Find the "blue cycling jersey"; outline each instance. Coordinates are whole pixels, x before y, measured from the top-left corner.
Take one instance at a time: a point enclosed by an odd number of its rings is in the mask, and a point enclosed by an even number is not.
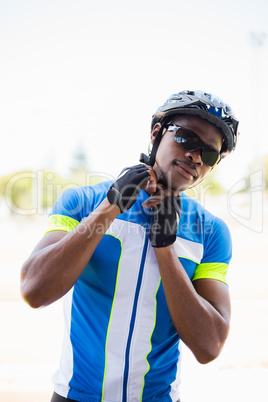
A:
[[[180,356],[180,339],[174,327],[169,314],[155,253],[148,239],[151,217],[151,213],[141,205],[148,198],[148,194],[142,190],[132,208],[115,219],[100,242],[82,274],[73,287],[64,297],[64,312],[65,322],[63,350],[59,369],[54,376],[55,391],[60,395],[77,401],[90,402],[104,401],[108,402],[165,401],[175,401],[179,400]],[[181,200],[182,212],[178,226],[177,239],[174,245],[178,257],[191,280],[209,278],[225,282],[225,276],[231,256],[231,240],[229,231],[225,223],[211,214],[192,199],[182,193]],[[111,183],[107,182],[90,187],[83,187],[67,190],[56,202],[49,217],[49,231],[56,230],[71,231],[103,201]]]

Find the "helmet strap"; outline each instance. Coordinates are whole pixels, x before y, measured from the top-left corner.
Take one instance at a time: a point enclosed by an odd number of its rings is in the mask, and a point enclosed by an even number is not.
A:
[[[153,166],[155,162],[155,159],[158,147],[162,138],[163,131],[168,120],[171,120],[166,115],[161,122],[161,127],[157,134],[155,138],[151,152],[149,155],[149,156],[142,153],[140,156],[140,162],[144,163],[150,166]]]

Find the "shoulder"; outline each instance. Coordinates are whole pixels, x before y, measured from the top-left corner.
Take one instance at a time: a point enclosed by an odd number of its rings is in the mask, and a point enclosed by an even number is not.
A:
[[[74,187],[65,190],[57,200],[54,205],[49,215],[61,214],[62,215],[70,216],[78,221],[80,221],[99,205],[103,200],[106,196],[108,190],[111,184],[110,180],[109,182],[102,182],[92,186],[88,186]]]
[[[212,235],[214,230],[218,231],[222,230],[225,232],[229,232],[228,226],[226,224],[222,219],[216,216],[209,211],[203,206],[194,199],[183,193],[181,197],[182,217],[182,221],[190,225],[193,233],[196,228],[196,234],[204,235]]]
[[[179,236],[201,244],[203,245],[204,255],[213,254],[217,249],[217,255],[222,250],[225,256],[230,256],[232,247],[231,236],[228,226],[222,219],[213,214],[195,200],[183,193],[181,198],[182,210],[182,214],[179,227],[180,231]]]

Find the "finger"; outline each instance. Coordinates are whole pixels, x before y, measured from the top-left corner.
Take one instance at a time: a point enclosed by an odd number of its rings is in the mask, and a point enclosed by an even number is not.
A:
[[[161,204],[162,200],[161,196],[155,196],[157,195],[153,196],[152,196],[147,199],[142,205],[144,207],[148,209],[153,208],[160,204]]]
[[[162,203],[158,201],[155,202],[151,201],[146,202],[148,201],[144,202],[142,205],[142,206],[147,209],[151,209],[156,207],[160,204]]]
[[[136,171],[136,173],[138,173],[143,172],[148,170],[145,166],[144,164],[138,164],[140,165],[136,165],[128,167],[123,168],[120,173],[118,177],[120,177],[125,173],[129,171]]]
[[[155,193],[157,190],[157,180],[158,180],[155,172],[151,166],[147,165],[145,165],[148,170],[148,172],[150,176],[150,178],[147,183],[145,188],[148,193],[151,194]]]
[[[148,181],[150,178],[150,176],[147,171],[140,173],[136,176],[138,176],[139,183],[139,187],[141,187],[142,188],[147,181],[148,183]]]

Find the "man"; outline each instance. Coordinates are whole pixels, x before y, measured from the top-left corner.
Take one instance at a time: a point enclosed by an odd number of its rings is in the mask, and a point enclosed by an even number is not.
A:
[[[231,241],[229,231],[225,224],[182,192],[198,184],[222,158],[236,147],[238,123],[228,105],[212,95],[199,91],[183,91],[170,97],[153,117],[151,135],[152,149],[150,156],[142,155],[141,164],[125,169],[114,183],[106,182],[90,187],[77,188],[66,191],[56,202],[49,217],[50,228],[24,264],[21,275],[21,289],[24,299],[33,307],[45,306],[64,296],[65,333],[60,367],[54,377],[55,389],[51,402],[71,400],[76,401],[179,401],[180,351],[180,339],[188,346],[200,363],[207,363],[218,356],[228,335],[230,320],[230,298],[225,276],[231,256]]]

